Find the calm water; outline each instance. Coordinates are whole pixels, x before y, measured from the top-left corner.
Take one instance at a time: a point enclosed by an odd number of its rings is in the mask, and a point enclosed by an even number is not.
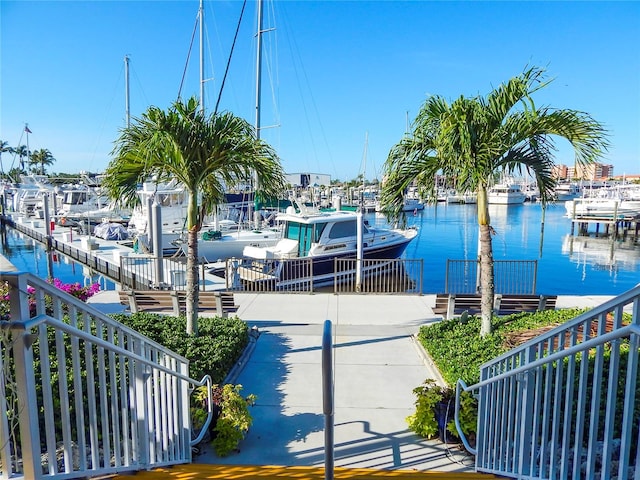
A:
[[[499,260],[538,260],[537,292],[548,294],[599,294],[612,295],[624,292],[640,282],[640,246],[626,242],[571,236],[571,221],[565,217],[564,205],[549,205],[546,210],[543,234],[541,233],[542,209],[537,203],[512,206],[491,206],[490,210],[492,225],[496,232],[493,238],[494,259]],[[418,228],[419,236],[407,247],[405,258],[425,258],[424,293],[444,292],[446,259],[473,259],[477,257],[478,240],[477,211],[475,205],[439,204],[408,218],[409,224]],[[2,242],[1,252],[19,269],[33,272],[42,277],[48,277],[47,256],[38,243],[21,239],[13,230],[8,230]],[[88,283],[86,269],[58,256],[52,266],[54,276],[66,282]],[[371,224],[384,225],[386,221],[381,216],[370,214],[365,217]],[[99,280],[107,288],[112,289],[114,284],[94,276],[93,281]]]

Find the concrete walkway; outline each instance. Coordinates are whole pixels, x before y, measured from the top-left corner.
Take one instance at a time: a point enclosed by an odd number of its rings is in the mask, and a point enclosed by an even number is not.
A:
[[[243,385],[243,394],[257,394],[258,400],[251,410],[254,422],[239,451],[225,458],[218,458],[208,446],[194,461],[199,463],[250,465],[321,466],[325,462],[321,359],[322,330],[325,320],[331,320],[334,334],[335,436],[335,466],[356,468],[434,470],[444,472],[472,472],[474,459],[456,446],[445,445],[439,441],[419,438],[408,430],[405,418],[414,411],[413,389],[428,378],[438,378],[438,372],[430,366],[423,353],[412,338],[421,325],[440,320],[431,311],[436,296],[299,294],[240,294],[236,295],[239,317],[258,329],[260,334],[250,358],[234,382]],[[104,312],[123,311],[115,292],[102,292],[89,300]],[[558,298],[558,308],[573,306],[596,306],[611,297],[586,296]]]

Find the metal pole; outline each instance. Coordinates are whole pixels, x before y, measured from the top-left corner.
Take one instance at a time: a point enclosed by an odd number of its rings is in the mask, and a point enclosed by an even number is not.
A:
[[[322,341],[322,376],[323,398],[323,410],[325,417],[325,480],[333,480],[334,476],[334,390],[332,360],[332,325],[330,320],[325,320]]]
[[[360,210],[357,214],[357,244],[356,267],[356,292],[360,292],[362,289],[362,279],[363,257],[363,215]]]
[[[124,59],[125,65],[125,105],[126,127],[129,128],[130,126],[130,101],[129,78],[129,56],[125,55]]]
[[[162,231],[161,210],[161,206],[157,201],[153,203],[152,241],[154,254],[156,259],[155,266],[155,283],[159,288],[163,283],[163,246]]]
[[[205,109],[204,86],[205,82],[204,77],[205,73],[204,72],[204,15],[203,0],[200,0],[199,7],[198,17],[199,25],[199,33],[200,49],[199,56],[200,78],[200,110],[204,115]]]
[[[50,220],[49,203],[49,195],[47,192],[43,192],[43,202],[44,216],[46,239],[46,254],[47,258],[48,278],[53,278],[53,259],[52,236],[52,225]]]

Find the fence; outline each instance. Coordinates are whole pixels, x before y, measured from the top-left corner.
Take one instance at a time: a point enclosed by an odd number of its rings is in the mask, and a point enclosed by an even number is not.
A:
[[[336,259],[336,264],[334,280],[334,293],[377,293],[386,294],[390,293],[421,294],[423,286],[423,267],[424,261],[420,259],[392,259],[388,260],[366,259]],[[358,285],[357,268],[361,268],[361,278]]]
[[[0,416],[0,471],[3,478],[24,478],[29,479],[90,477],[191,461],[191,445],[201,440],[191,438],[189,398],[193,385],[211,385],[208,376],[199,382],[189,379],[187,360],[95,310],[78,299],[28,273],[3,273],[0,281],[8,283],[10,312],[4,312],[0,330],[0,389],[0,409],[9,414]]]
[[[465,440],[465,444],[476,456],[476,468],[480,471],[519,478],[587,478],[591,479],[636,478],[640,475],[638,460],[640,404],[639,352],[640,342],[640,284],[633,289],[514,349],[482,366],[479,383],[468,388],[461,380],[457,387],[456,418],[459,410],[459,396],[462,389],[478,393],[478,428],[475,449]]]
[[[495,260],[494,265],[494,282],[496,294],[536,294],[537,260]],[[445,282],[445,293],[464,294],[479,293],[479,262],[475,260],[453,260],[447,259]]]

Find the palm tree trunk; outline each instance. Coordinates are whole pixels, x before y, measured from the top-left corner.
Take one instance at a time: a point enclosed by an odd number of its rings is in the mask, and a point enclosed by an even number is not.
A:
[[[491,333],[492,329],[492,321],[494,297],[494,277],[492,244],[490,220],[487,197],[487,189],[482,185],[478,190],[478,216],[480,247],[479,257],[480,269],[481,316],[481,337]]]
[[[186,330],[188,335],[197,335],[198,331],[197,321],[198,317],[199,292],[198,287],[198,231],[199,231],[197,199],[197,192],[192,191],[189,196],[188,210],[187,215],[187,249],[186,282]]]

